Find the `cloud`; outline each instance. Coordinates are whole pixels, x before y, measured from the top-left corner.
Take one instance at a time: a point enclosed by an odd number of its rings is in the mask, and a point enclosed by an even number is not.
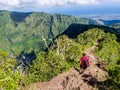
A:
[[[39,5],[36,7],[41,6],[49,5],[47,6],[60,5],[75,4],[94,4],[98,3],[98,0],[0,0],[0,6],[3,5],[1,6],[12,7],[20,7],[20,5],[23,6],[28,6],[31,5],[29,6],[33,5],[31,6]]]
[[[15,6],[19,4],[19,1],[17,0],[1,0],[0,3],[0,5],[7,6],[7,5],[10,6]]]
[[[104,3],[109,2],[120,2],[120,0],[0,0],[0,9],[8,9],[23,8],[29,8],[33,7],[36,8],[50,6],[59,6],[74,5],[85,5],[88,4],[86,5],[95,4],[100,4],[106,2]]]
[[[120,2],[120,0],[112,0],[110,1],[116,2]]]
[[[99,0],[71,0],[73,3],[78,4],[98,4],[99,2]]]
[[[120,0],[99,0],[100,3],[120,3]]]
[[[97,4],[98,2],[98,0],[36,0],[36,2],[35,3],[41,6],[46,5],[51,5],[49,6],[58,5],[67,5],[71,4],[69,5],[76,4]]]

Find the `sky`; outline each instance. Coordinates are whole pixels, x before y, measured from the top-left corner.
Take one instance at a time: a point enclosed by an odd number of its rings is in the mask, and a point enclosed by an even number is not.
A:
[[[120,14],[120,0],[0,0],[0,10],[5,10],[21,12],[45,12],[54,14],[55,13],[70,15],[80,15],[97,14]]]

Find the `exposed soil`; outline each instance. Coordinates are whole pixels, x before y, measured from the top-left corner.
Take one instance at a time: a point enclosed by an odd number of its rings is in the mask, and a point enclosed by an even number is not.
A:
[[[92,51],[94,51],[97,45],[97,42],[96,45],[92,47],[90,47],[86,52],[89,57],[90,57],[91,63],[90,61],[90,66],[81,74],[80,74],[78,69],[74,68],[70,68],[72,69],[68,71],[58,75],[50,80],[51,81],[45,82],[40,82],[29,85],[25,88],[22,90],[104,90],[103,87],[104,81],[105,81],[107,77],[106,77],[108,73],[103,69],[100,67],[102,67],[100,63],[99,62],[98,58],[92,54]]]

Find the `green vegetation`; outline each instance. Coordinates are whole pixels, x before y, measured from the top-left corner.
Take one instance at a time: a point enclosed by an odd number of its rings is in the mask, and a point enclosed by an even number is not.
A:
[[[83,18],[78,18],[71,16],[61,15],[57,14],[53,15],[44,13],[43,12],[39,13],[13,13],[5,11],[0,11],[0,42],[1,40],[0,47],[0,82],[0,89],[7,90],[15,90],[20,86],[25,86],[31,83],[41,81],[47,81],[58,74],[68,70],[73,67],[79,68],[79,59],[84,51],[95,44],[97,42],[99,43],[96,50],[94,53],[99,59],[102,62],[104,62],[104,68],[108,71],[109,75],[108,80],[106,80],[105,85],[109,87],[110,89],[115,90],[119,89],[120,83],[120,49],[120,43],[116,41],[120,38],[116,37],[120,35],[119,31],[116,31],[119,29],[115,29],[107,27],[94,25],[81,25],[84,24],[93,24],[97,23],[95,21]],[[30,53],[33,49],[35,52],[37,57],[32,63],[30,66],[30,70],[26,70],[25,74],[22,74],[22,67],[18,68],[16,68],[18,64],[18,63],[15,59],[15,57],[9,57],[9,53],[10,55],[12,53],[17,54],[24,50]],[[43,50],[47,47],[48,51],[44,52]],[[76,23],[82,23],[80,24],[74,24]],[[110,34],[113,33],[115,34]],[[50,45],[48,44],[51,43]],[[113,86],[110,85],[112,84]]]
[[[27,84],[33,82],[42,81],[46,81],[60,73],[64,72],[64,71],[68,70],[73,67],[79,68],[79,59],[84,51],[88,48],[92,46],[97,42],[99,43],[97,50],[94,53],[99,57],[100,61],[105,63],[105,67],[109,74],[109,77],[107,81],[106,79],[105,85],[113,90],[115,89],[119,89],[119,84],[120,86],[119,79],[120,76],[119,71],[120,71],[119,67],[120,58],[119,54],[120,44],[116,41],[117,37],[113,34],[107,33],[106,34],[103,30],[95,28],[87,31],[82,34],[78,35],[77,38],[73,39],[70,39],[65,35],[60,36],[54,40],[54,43],[50,48],[49,52],[45,53],[46,52],[42,52],[37,55],[37,59],[34,61],[33,62],[33,66],[32,64],[31,69],[27,77],[28,77],[26,82],[23,84]],[[114,83],[114,86],[111,86],[112,83]]]
[[[5,51],[0,51],[0,89],[3,90],[16,90],[16,87],[17,89],[20,81],[20,78],[21,80],[23,76],[20,74],[20,70],[15,72],[12,70],[14,70],[14,66],[16,61],[15,59],[11,58],[8,57],[8,53],[4,52]]]
[[[99,44],[98,48],[99,48],[101,47],[102,42],[109,42],[105,46],[110,49],[111,43],[114,43],[112,44],[116,46],[113,47],[113,51],[114,49],[117,51],[113,52],[112,51],[112,50],[108,53],[103,50],[103,52],[103,55],[99,49],[98,49],[95,51],[96,55],[102,60],[102,62],[106,60],[107,59],[103,56],[105,55],[111,59],[110,63],[111,62],[114,61],[111,57],[111,51],[113,54],[117,54],[117,56],[114,56],[117,61],[119,61],[119,57],[118,52],[119,54],[119,47],[118,49],[119,44],[116,40],[116,36],[114,34],[106,33],[102,30],[95,28],[87,31],[82,34],[78,35],[77,38],[73,39],[69,39],[66,35],[59,36],[59,37],[55,39],[53,45],[52,44],[48,52],[42,52],[38,54],[37,55],[37,59],[33,61],[33,66],[32,64],[31,69],[28,75],[26,76],[28,77],[26,82],[24,83],[27,84],[31,82],[44,81],[46,81],[60,73],[64,72],[64,71],[68,70],[73,67],[79,68],[79,59],[84,51],[88,48],[94,45],[97,41]],[[108,63],[106,66],[109,73],[110,67],[109,63],[110,65],[109,60],[105,62]],[[113,41],[110,42],[110,40],[112,40],[116,43],[111,42]],[[112,65],[112,67],[114,63],[115,64],[114,62]],[[101,53],[101,56],[100,54],[98,53]],[[105,37],[105,41],[104,39]],[[115,47],[117,48],[114,48]]]
[[[116,42],[116,38],[117,39],[115,35],[113,34],[107,33],[102,39],[99,44],[97,50],[96,49],[95,53],[99,58],[100,61],[104,62],[106,70],[107,70],[109,74],[109,78],[107,82],[106,82],[109,87],[113,89],[111,90],[118,90],[120,87],[119,88],[120,84],[120,77],[119,79],[120,75],[120,43]],[[112,87],[111,85],[112,83]]]
[[[6,89],[13,90],[17,88],[22,85],[23,86],[25,86],[31,83],[41,81],[47,81],[58,74],[68,70],[73,67],[79,68],[79,59],[84,51],[95,44],[97,41],[99,44],[95,52],[93,53],[96,54],[98,58],[99,56],[99,60],[105,63],[105,68],[108,72],[109,73],[109,77],[105,84],[106,85],[111,88],[114,89],[118,89],[120,84],[120,73],[120,55],[119,57],[120,50],[120,43],[116,41],[117,37],[114,34],[106,33],[102,30],[97,28],[94,28],[76,36],[78,38],[71,39],[66,36],[67,35],[62,35],[58,37],[55,39],[50,47],[48,52],[42,52],[35,54],[37,55],[37,59],[33,60],[32,65],[30,65],[30,70],[25,73],[27,74],[23,75],[22,76],[21,70],[22,69],[20,69],[15,72],[13,72],[13,70],[17,62],[15,62],[14,58],[9,58],[7,53],[1,51],[0,58],[1,62],[0,69],[1,70],[0,75],[0,88],[2,89]],[[112,84],[114,84],[114,86],[109,86]],[[7,85],[6,83],[7,80]]]
[[[46,41],[48,45],[51,42],[50,39],[56,38],[55,37],[63,32],[73,23],[86,24],[95,24],[97,23],[93,20],[88,19],[84,18],[79,18],[72,16],[63,15],[57,14],[53,15],[42,12],[24,13],[13,12],[5,11],[0,11],[0,42],[1,40],[0,47],[1,45],[0,49],[7,51],[7,52],[17,54],[24,50],[26,50],[29,52],[33,50],[38,52],[45,49],[46,48],[45,41]],[[45,40],[42,39],[44,38]]]

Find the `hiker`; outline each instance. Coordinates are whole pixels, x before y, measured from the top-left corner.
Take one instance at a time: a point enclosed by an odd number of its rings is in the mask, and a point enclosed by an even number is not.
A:
[[[83,53],[83,55],[80,59],[80,71],[82,74],[84,70],[88,67],[89,67],[90,64],[89,59],[89,58],[86,53]]]

